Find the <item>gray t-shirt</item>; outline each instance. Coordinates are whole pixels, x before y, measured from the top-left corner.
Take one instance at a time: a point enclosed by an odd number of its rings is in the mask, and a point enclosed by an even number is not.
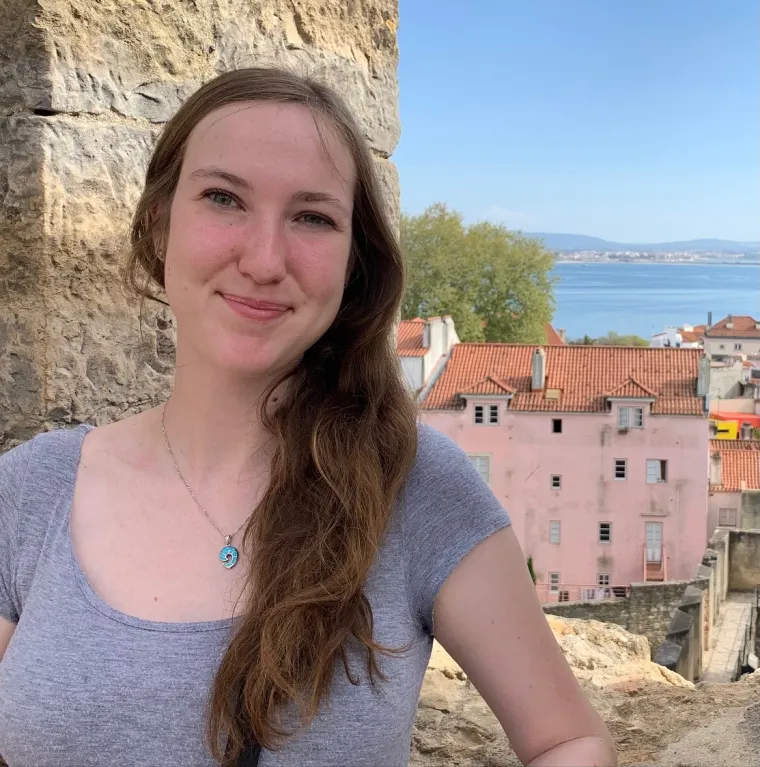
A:
[[[130,616],[111,608],[93,591],[73,552],[68,519],[82,443],[89,425],[43,434],[0,456],[0,615],[18,624],[0,666],[0,753],[11,767],[165,767],[215,767],[203,743],[207,694],[232,630],[232,620],[186,623],[149,621]],[[358,687],[349,683],[340,663],[336,669],[333,686],[312,725],[289,739],[279,751],[262,751],[260,767],[326,767],[333,764],[355,767],[397,767],[408,764],[413,720],[432,645],[432,607],[441,585],[465,554],[486,537],[509,524],[508,516],[463,452],[451,440],[429,427],[420,426],[418,456],[393,513],[388,533],[365,587],[374,613],[375,638],[385,646],[400,647],[411,641],[411,650],[399,657],[378,657],[388,680],[373,690],[359,659],[354,657],[351,669],[363,679]]]

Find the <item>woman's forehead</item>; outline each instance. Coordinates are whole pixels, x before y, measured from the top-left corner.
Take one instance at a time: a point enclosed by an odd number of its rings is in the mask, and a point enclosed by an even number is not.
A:
[[[349,151],[330,122],[301,105],[272,102],[248,102],[224,106],[205,116],[190,133],[182,169],[191,172],[204,165],[229,166],[229,170],[240,175],[248,169],[252,174],[263,169],[274,170],[278,168],[284,173],[311,176],[315,182],[338,184],[351,192],[355,176],[355,164]]]

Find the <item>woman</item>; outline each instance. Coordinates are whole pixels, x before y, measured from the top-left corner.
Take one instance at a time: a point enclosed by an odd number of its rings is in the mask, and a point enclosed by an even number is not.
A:
[[[434,635],[462,666],[504,727],[521,762],[538,767],[616,765],[614,744],[576,683],[546,623],[506,513],[459,449],[436,431],[416,426],[414,405],[404,390],[391,338],[403,288],[403,263],[382,208],[368,148],[342,102],[325,86],[277,70],[253,69],[230,72],[203,86],[166,125],[152,157],[132,228],[128,280],[144,298],[165,295],[177,321],[176,372],[168,404],[112,424],[42,434],[0,457],[0,711],[0,752],[12,767],[38,765],[233,765],[252,734],[261,746],[261,766],[406,765],[415,710]]]

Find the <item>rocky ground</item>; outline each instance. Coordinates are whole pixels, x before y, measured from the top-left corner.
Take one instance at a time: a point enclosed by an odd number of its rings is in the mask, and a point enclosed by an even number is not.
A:
[[[611,624],[548,617],[565,655],[595,707],[604,718],[618,746],[621,766],[694,767],[760,767],[760,671],[735,684],[693,684],[650,661],[648,641]],[[436,646],[424,683],[415,725],[411,767],[516,767],[520,766],[495,718],[459,668],[440,647]]]

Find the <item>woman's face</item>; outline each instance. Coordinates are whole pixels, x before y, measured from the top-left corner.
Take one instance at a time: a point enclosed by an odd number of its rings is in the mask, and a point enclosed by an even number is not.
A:
[[[290,367],[330,327],[340,307],[349,261],[355,168],[351,156],[330,127],[324,126],[322,143],[311,112],[300,105],[260,102],[229,105],[208,115],[193,129],[187,147],[176,192],[171,207],[165,266],[166,295],[177,320],[177,362],[182,365],[200,359],[240,374],[271,377]]]

